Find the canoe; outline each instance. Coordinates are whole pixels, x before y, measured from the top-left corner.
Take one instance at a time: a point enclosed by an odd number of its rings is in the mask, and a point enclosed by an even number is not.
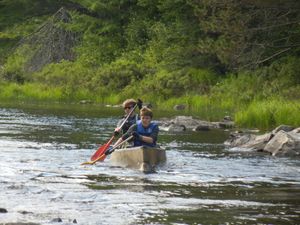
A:
[[[111,154],[110,161],[114,166],[118,166],[127,167],[140,170],[143,172],[147,173],[151,172],[155,172],[155,168],[160,164],[162,164],[166,162],[166,151],[163,149],[150,147],[140,146],[138,147],[133,147],[129,148],[117,149]]]

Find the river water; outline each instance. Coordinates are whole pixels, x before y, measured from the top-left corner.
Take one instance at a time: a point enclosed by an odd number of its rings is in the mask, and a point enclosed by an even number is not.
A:
[[[8,213],[0,213],[0,223],[17,222],[32,222],[40,224],[108,224],[271,224],[300,224],[299,216],[300,188],[300,167],[299,158],[274,157],[260,153],[253,153],[240,149],[233,150],[227,149],[222,143],[228,136],[228,132],[220,131],[177,133],[160,132],[159,144],[167,150],[167,163],[152,174],[144,174],[135,170],[111,166],[109,157],[102,163],[92,166],[79,165],[90,158],[99,144],[104,143],[109,139],[120,114],[120,109],[91,106],[72,106],[68,105],[52,106],[23,106],[5,105],[0,108],[0,208],[6,209]],[[155,119],[167,115],[161,111]],[[59,217],[63,222],[57,223]]]

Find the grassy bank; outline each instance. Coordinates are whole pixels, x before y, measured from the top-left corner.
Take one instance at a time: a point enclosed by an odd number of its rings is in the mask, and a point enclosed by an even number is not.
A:
[[[232,116],[238,126],[243,127],[251,128],[270,129],[281,124],[300,126],[300,101],[289,101],[278,98],[267,100],[256,100],[243,104],[238,101],[234,102],[230,98],[224,99],[220,99],[215,96],[200,95],[186,96],[164,100],[160,98],[143,98],[144,102],[149,102],[156,108],[160,110],[173,110],[174,105],[178,104],[182,104],[186,105],[186,109],[184,110],[184,114],[193,115],[203,119],[213,121],[220,120],[226,115]],[[88,100],[98,104],[120,104],[124,99],[123,94],[116,94],[104,96],[104,94],[92,92],[86,89],[76,89],[71,90],[66,87],[48,87],[44,85],[36,83],[26,83],[22,85],[14,83],[0,83],[0,101],[12,101],[34,103],[78,103],[82,100]]]

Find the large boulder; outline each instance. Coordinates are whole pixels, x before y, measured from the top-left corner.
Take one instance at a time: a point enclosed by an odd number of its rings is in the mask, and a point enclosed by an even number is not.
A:
[[[187,129],[191,129],[191,130],[199,126],[207,127],[211,128],[215,128],[215,126],[214,124],[210,122],[197,119],[195,119],[191,116],[176,116],[171,122],[174,124],[178,125],[182,125],[186,127]]]
[[[262,135],[246,134],[234,135],[231,134],[231,138],[223,143],[231,147],[235,147],[246,148],[254,150],[263,150],[265,146],[272,137],[272,135],[271,133],[267,133]]]
[[[276,155],[300,155],[300,128],[295,129],[291,126],[281,125],[275,129],[271,132],[260,135],[256,135],[248,133],[244,134],[245,133],[235,133],[231,134],[229,139],[223,143],[230,147],[247,148],[252,150],[268,152],[275,156]]]
[[[300,134],[298,133],[290,132],[286,132],[282,130],[279,130],[274,136],[267,144],[264,148],[263,150],[267,152],[270,152],[273,156],[278,155],[295,155],[300,154]]]
[[[255,136],[252,140],[247,143],[246,143],[241,147],[246,148],[247,148],[259,151],[259,150],[263,150],[264,148],[272,137],[272,134],[270,133],[265,133],[267,134],[259,135],[252,135]]]

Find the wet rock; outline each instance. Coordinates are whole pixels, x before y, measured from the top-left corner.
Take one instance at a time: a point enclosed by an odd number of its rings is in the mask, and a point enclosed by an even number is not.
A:
[[[252,140],[242,145],[241,147],[246,148],[247,148],[258,151],[261,150],[263,150],[266,145],[272,137],[272,134],[270,133],[265,133],[267,134],[259,135],[251,135],[255,137],[253,138],[252,139]]]
[[[160,129],[161,130],[171,132],[182,132],[186,130],[186,127],[183,125],[170,124],[170,125],[161,126]]]
[[[300,127],[298,128],[297,128],[291,131],[293,133],[300,133]]]
[[[269,153],[273,155],[300,155],[300,128],[293,129],[291,126],[281,125],[275,129],[271,132],[261,135],[257,135],[246,133],[232,133],[227,141],[223,143],[231,147],[235,147],[246,148],[258,151],[259,150]]]
[[[191,116],[177,116],[172,120],[170,121],[174,124],[178,125],[182,125],[186,127],[187,129],[191,129],[191,130],[201,125],[202,126],[214,127],[215,126],[211,123],[207,121],[203,121],[201,120],[195,119]]]
[[[28,214],[33,214],[33,212],[25,211],[20,211],[18,212],[25,215]]]
[[[294,130],[294,127],[286,125],[281,125],[279,126],[272,131],[272,135],[273,133],[274,135],[278,132],[282,130],[286,132],[288,132]]]
[[[8,211],[4,208],[0,208],[0,213],[7,213]]]
[[[184,110],[186,107],[186,105],[182,104],[177,104],[179,105],[176,105],[172,108],[175,110],[179,110],[177,111],[181,110]]]
[[[269,152],[274,156],[277,155],[295,155],[300,154],[300,135],[296,133],[290,132],[286,132],[282,130],[279,130],[275,135],[269,143],[264,147],[264,151]]]
[[[229,116],[225,116],[222,121],[218,122],[215,122],[215,124],[216,124],[218,128],[225,129],[230,129],[234,127],[235,125],[235,124],[231,117]]]
[[[232,121],[221,121],[223,122],[218,122],[218,127],[224,129],[229,129],[234,127],[235,125],[236,124]]]
[[[194,129],[193,127],[193,131],[209,131],[210,129],[211,128],[207,125],[200,125],[196,126]]]
[[[255,139],[255,135],[251,134],[246,134],[237,132],[235,133],[230,134],[230,138],[223,143],[226,145],[232,147],[237,147],[242,146],[246,144]]]
[[[224,116],[223,121],[225,122],[229,121],[233,121],[231,117],[227,115],[228,116]]]
[[[213,122],[205,121],[193,118],[192,116],[178,116],[173,119],[163,119],[166,121],[160,122],[159,123],[160,129],[166,131],[183,131],[187,130],[200,131],[207,131],[213,129],[218,128],[226,129],[234,127],[234,123],[233,121],[229,121]]]
[[[61,218],[55,218],[50,221],[54,223],[60,222],[63,222]]]

